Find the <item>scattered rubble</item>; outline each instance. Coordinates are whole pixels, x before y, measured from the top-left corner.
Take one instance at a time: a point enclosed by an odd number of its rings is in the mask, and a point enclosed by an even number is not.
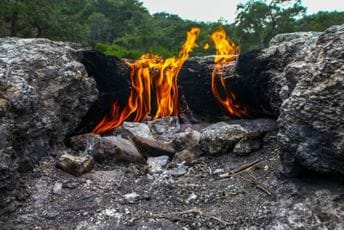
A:
[[[114,160],[122,160],[132,162],[145,162],[147,158],[155,159],[160,156],[168,156],[170,160],[188,165],[193,165],[201,155],[212,155],[223,154],[233,152],[239,154],[248,154],[259,149],[265,134],[276,129],[276,122],[270,119],[231,120],[212,124],[199,131],[195,130],[192,126],[188,126],[185,130],[181,129],[176,117],[170,119],[163,118],[153,121],[148,125],[143,123],[131,122],[126,122],[115,130],[112,134],[103,136],[91,133],[74,136],[70,138],[70,144],[73,149],[77,151],[83,151],[93,156],[97,161]],[[161,133],[158,135],[156,129],[160,132],[166,131],[169,134]],[[167,125],[171,125],[170,129]],[[151,129],[155,129],[154,133]]]

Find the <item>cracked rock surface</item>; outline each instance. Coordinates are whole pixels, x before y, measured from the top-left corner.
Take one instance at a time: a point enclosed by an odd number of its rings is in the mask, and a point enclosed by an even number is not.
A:
[[[279,129],[278,138],[281,148],[281,158],[287,172],[293,174],[301,173],[303,168],[322,173],[344,176],[344,120],[343,116],[344,108],[344,25],[331,27],[322,33],[300,33],[299,36],[281,35],[273,40],[272,46],[265,53],[278,53],[284,58],[290,58],[278,74],[273,74],[275,79],[279,79],[280,86],[279,95],[282,101],[280,108],[280,114],[278,118]],[[274,86],[275,90],[279,88]]]
[[[65,43],[52,41],[45,39],[32,39],[0,38],[0,191],[2,195],[0,199],[0,212],[5,211],[4,207],[13,201],[14,189],[20,190],[18,183],[19,172],[26,172],[34,167],[43,156],[53,155],[58,146],[63,146],[63,142],[66,136],[72,133],[91,105],[98,98],[94,80],[88,77],[83,65],[77,61],[77,50]]]

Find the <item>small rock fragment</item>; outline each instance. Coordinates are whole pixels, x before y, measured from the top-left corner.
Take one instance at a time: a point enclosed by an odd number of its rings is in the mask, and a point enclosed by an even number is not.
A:
[[[125,200],[129,203],[134,203],[138,200],[139,196],[140,195],[135,192],[130,193],[126,194],[123,196]]]
[[[56,167],[60,168],[62,170],[75,176],[79,176],[87,172],[91,171],[94,165],[94,161],[92,156],[88,155],[78,156],[76,156],[66,153],[60,157],[58,163],[57,161]]]
[[[253,139],[245,137],[246,138],[241,139],[235,146],[233,150],[234,153],[241,154],[243,155],[248,154],[259,149],[260,149],[261,145],[261,140],[257,139]]]
[[[56,182],[53,187],[53,191],[51,191],[55,194],[61,194],[63,183],[59,182]]]
[[[187,199],[186,200],[187,205],[188,204],[193,201],[197,199],[197,195],[195,193],[191,193]]]
[[[213,173],[213,174],[218,175],[224,173],[224,169],[218,168],[220,169],[215,169]]]
[[[75,136],[70,139],[71,143],[73,149],[86,151],[90,154],[94,156],[97,161],[108,160],[114,159],[127,161],[132,162],[144,162],[144,158],[142,156],[137,150],[133,143],[128,140],[123,138],[120,136],[109,136],[103,137],[99,135],[95,134],[84,134],[82,135]]]
[[[176,168],[171,169],[168,171],[171,176],[178,177],[183,175],[187,173],[188,169],[186,166],[182,165],[178,165],[178,167]]]
[[[103,154],[100,152],[98,153],[98,157],[104,157],[108,159],[112,158],[131,162],[138,162],[142,163],[145,162],[145,161],[143,157],[138,151],[135,146],[132,142],[119,136],[109,136],[107,137],[103,137],[103,145],[104,149]]]
[[[149,157],[147,160],[148,169],[150,173],[155,173],[163,171],[163,167],[166,166],[169,160],[169,157],[165,155],[157,157]]]
[[[176,153],[174,159],[174,160],[178,162],[182,162],[187,165],[191,165],[198,159],[200,155],[200,151],[198,149],[194,148],[195,149],[185,149],[180,152]]]

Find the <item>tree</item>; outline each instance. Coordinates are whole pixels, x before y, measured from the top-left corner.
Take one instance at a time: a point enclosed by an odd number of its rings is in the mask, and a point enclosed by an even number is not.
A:
[[[344,24],[344,12],[338,12],[334,11],[336,12],[319,12],[316,14],[306,16],[297,21],[296,24],[297,31],[323,31],[332,25],[339,25]]]
[[[278,33],[289,32],[293,31],[296,19],[304,14],[306,9],[301,4],[301,0],[281,0],[259,1],[251,0],[245,4],[240,4],[237,8],[239,12],[235,20],[237,34],[242,45],[248,45],[247,49],[266,47],[271,38]]]
[[[111,36],[110,30],[111,26],[111,21],[107,18],[106,18],[104,14],[97,12],[95,12],[89,16],[88,21],[90,29],[90,40],[91,44],[95,44],[98,42],[110,42]]]

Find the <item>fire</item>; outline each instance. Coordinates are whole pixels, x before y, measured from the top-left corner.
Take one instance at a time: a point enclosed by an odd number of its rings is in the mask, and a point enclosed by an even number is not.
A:
[[[213,33],[211,37],[215,45],[216,51],[215,62],[215,66],[212,73],[211,80],[211,86],[212,92],[215,98],[220,105],[227,111],[230,116],[237,117],[242,117],[247,116],[246,109],[239,105],[235,103],[236,97],[234,93],[228,90],[226,85],[225,80],[223,73],[223,69],[226,65],[230,64],[234,64],[240,52],[240,47],[235,45],[227,36],[226,32],[221,28]],[[216,77],[219,77],[220,81],[217,81]]]
[[[99,134],[107,132],[121,125],[124,121],[129,120],[137,122],[145,120],[150,116],[154,119],[162,117],[178,115],[178,94],[177,77],[184,63],[189,57],[190,52],[197,47],[197,42],[200,32],[200,28],[192,28],[187,34],[187,38],[180,51],[178,58],[172,57],[165,60],[157,55],[145,54],[140,57],[140,59],[132,63],[127,63],[130,67],[131,91],[126,105],[121,107],[117,102],[113,103],[110,113],[103,117],[99,124],[92,131]],[[225,64],[234,62],[237,58],[240,51],[239,47],[229,40],[224,30],[220,29],[213,33],[211,37],[214,42],[217,53],[215,60],[215,66],[211,78],[211,89],[214,96],[221,106],[225,108],[231,116],[241,117],[246,115],[245,110],[235,103],[235,95],[227,90],[224,77],[221,72]],[[209,46],[207,42],[203,48],[208,50]],[[220,84],[215,80],[218,75],[220,78]],[[152,104],[155,105],[152,109]]]
[[[153,115],[153,120],[161,117],[178,115],[178,94],[177,77],[183,64],[189,57],[189,53],[197,46],[196,42],[200,32],[200,28],[192,28],[187,34],[187,38],[179,53],[179,57],[174,59],[174,57],[163,60],[160,56],[147,54],[141,56],[141,58],[133,63],[128,63],[131,69],[130,74],[131,85],[132,87],[128,102],[124,108],[120,108],[116,101],[112,106],[111,113],[103,117],[99,124],[93,130],[94,133],[102,133],[107,132],[121,125],[125,120],[129,119],[136,122],[145,120],[149,115]],[[156,100],[155,101],[157,108],[154,116],[151,106],[152,100]],[[155,98],[153,99],[153,91],[155,94]]]

